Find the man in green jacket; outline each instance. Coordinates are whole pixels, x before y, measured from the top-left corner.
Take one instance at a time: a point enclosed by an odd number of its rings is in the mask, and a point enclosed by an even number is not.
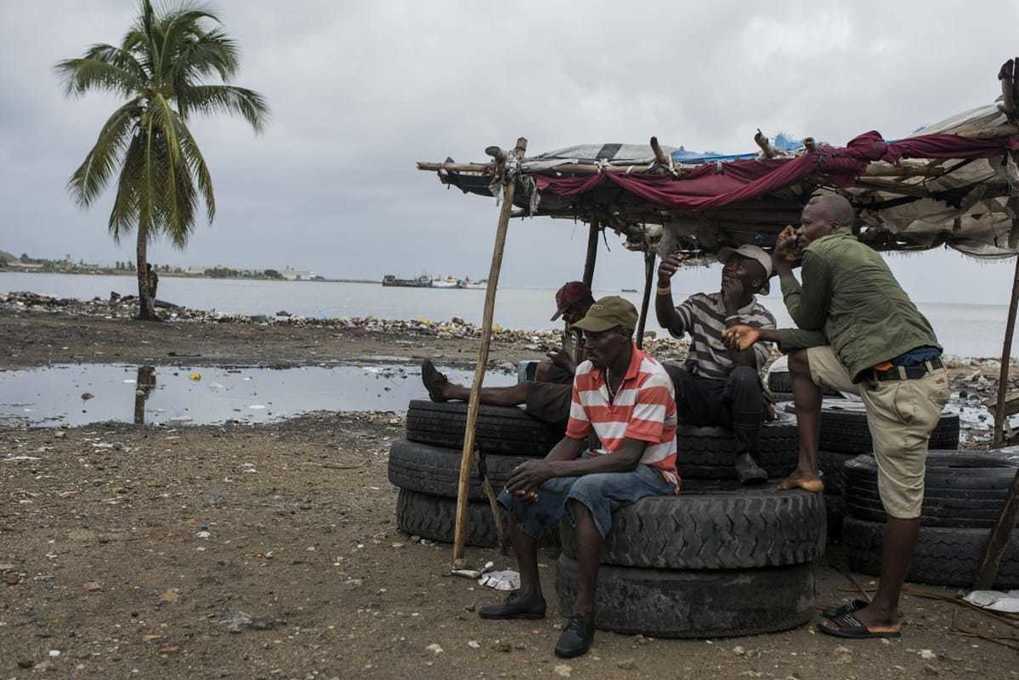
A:
[[[785,304],[798,329],[772,330],[738,326],[729,329],[726,337],[733,347],[746,348],[760,340],[776,342],[788,355],[800,435],[799,468],[779,485],[783,489],[800,488],[814,492],[824,490],[815,465],[822,385],[859,394],[865,405],[878,468],[878,490],[887,517],[879,588],[872,602],[855,601],[827,612],[819,628],[824,633],[848,638],[898,637],[900,628],[898,598],[919,533],[927,444],[949,394],[947,375],[940,358],[942,350],[930,325],[906,295],[879,254],[852,235],[855,214],[849,201],[834,193],[815,194],[802,211],[800,229],[787,228],[780,234],[773,256],[774,269],[780,277]],[[802,256],[801,285],[792,274],[793,263]]]

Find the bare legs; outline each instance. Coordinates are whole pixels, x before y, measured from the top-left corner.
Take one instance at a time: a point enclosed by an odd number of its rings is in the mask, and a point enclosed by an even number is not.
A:
[[[511,517],[510,528],[511,545],[518,564],[521,585],[518,594],[519,598],[526,601],[543,601],[543,597],[538,569],[537,553],[538,549],[538,540],[525,533],[520,527],[516,520]]]
[[[522,383],[514,386],[484,388],[480,389],[480,403],[493,406],[514,406],[526,403],[529,389],[531,383]],[[470,388],[448,382],[442,393],[446,400],[468,401],[470,393]]]
[[[455,384],[450,382],[445,375],[438,371],[430,360],[425,360],[422,364],[422,380],[432,400],[438,402],[442,402],[450,400],[467,401],[470,396],[470,388]],[[484,388],[480,389],[480,403],[493,406],[514,406],[526,403],[532,383],[522,383],[517,385],[506,387]]]
[[[574,608],[574,615],[590,621],[594,612],[594,593],[600,561],[603,539],[588,508],[581,503],[571,500],[571,507],[576,526],[577,547],[576,554],[578,567],[577,578],[577,592]]]
[[[797,469],[779,484],[779,488],[785,490],[799,488],[816,493],[823,491],[823,484],[817,475],[817,448],[822,398],[821,389],[812,382],[806,350],[790,353],[788,360],[794,402],[796,409],[799,437],[799,454]]]
[[[869,606],[856,612],[856,617],[869,628],[879,630],[883,627],[895,627],[899,623],[898,604],[902,586],[909,568],[913,550],[918,538],[921,523],[920,519],[900,519],[889,517],[887,521],[882,552],[882,561],[880,578],[876,594]]]

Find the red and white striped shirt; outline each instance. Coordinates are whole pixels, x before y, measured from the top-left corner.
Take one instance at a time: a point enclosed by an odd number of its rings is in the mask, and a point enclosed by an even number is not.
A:
[[[598,455],[607,455],[617,452],[627,438],[648,443],[639,463],[655,467],[669,483],[678,488],[676,429],[677,422],[674,386],[664,367],[634,345],[629,366],[614,398],[610,398],[604,375],[605,371],[594,367],[589,360],[577,366],[573,386],[571,410],[565,435],[573,439],[584,439],[593,431],[601,441],[601,448],[591,452]]]

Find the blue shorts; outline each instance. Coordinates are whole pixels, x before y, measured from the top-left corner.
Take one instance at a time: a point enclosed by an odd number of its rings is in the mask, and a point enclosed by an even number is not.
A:
[[[675,494],[674,488],[655,468],[642,464],[630,472],[589,474],[584,476],[554,478],[545,482],[538,491],[538,499],[534,502],[519,498],[504,490],[499,494],[498,501],[516,520],[521,529],[529,536],[539,538],[549,529],[556,526],[568,513],[570,499],[576,501],[588,508],[602,537],[607,535],[612,526],[612,512],[625,505],[633,503],[647,496],[662,496]]]

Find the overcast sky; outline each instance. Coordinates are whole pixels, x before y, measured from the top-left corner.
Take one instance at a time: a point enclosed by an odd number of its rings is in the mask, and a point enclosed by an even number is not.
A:
[[[644,142],[653,134],[671,145],[723,152],[750,151],[755,130],[813,136],[838,145],[871,128],[890,138],[991,100],[998,94],[997,68],[1018,50],[1019,2],[898,2],[525,2],[338,2],[334,0],[222,0],[212,4],[242,48],[242,68],[236,83],[264,93],[273,112],[265,133],[257,137],[238,119],[195,120],[192,127],[213,174],[218,210],[213,226],[202,223],[184,253],[158,242],[150,252],[157,263],[306,268],[330,276],[379,278],[383,273],[486,275],[497,211],[493,201],[445,190],[433,175],[416,171],[417,160],[482,160],[486,145],[511,146],[517,136],[526,136],[532,153],[577,143]],[[89,212],[75,208],[64,187],[118,102],[103,93],[72,101],[64,97],[52,66],[95,42],[119,42],[138,10],[134,0],[0,0],[0,162],[0,250],[104,262],[133,258],[133,240],[115,247],[106,229],[112,190]],[[586,228],[566,222],[534,219],[512,223],[503,273],[505,286],[552,286],[581,274]],[[917,300],[1004,303],[1013,272],[1009,263],[974,264],[951,251],[893,260],[894,270]],[[613,253],[602,255],[596,283],[603,287],[640,287],[642,261],[609,238]],[[716,271],[690,275],[716,286]]]

